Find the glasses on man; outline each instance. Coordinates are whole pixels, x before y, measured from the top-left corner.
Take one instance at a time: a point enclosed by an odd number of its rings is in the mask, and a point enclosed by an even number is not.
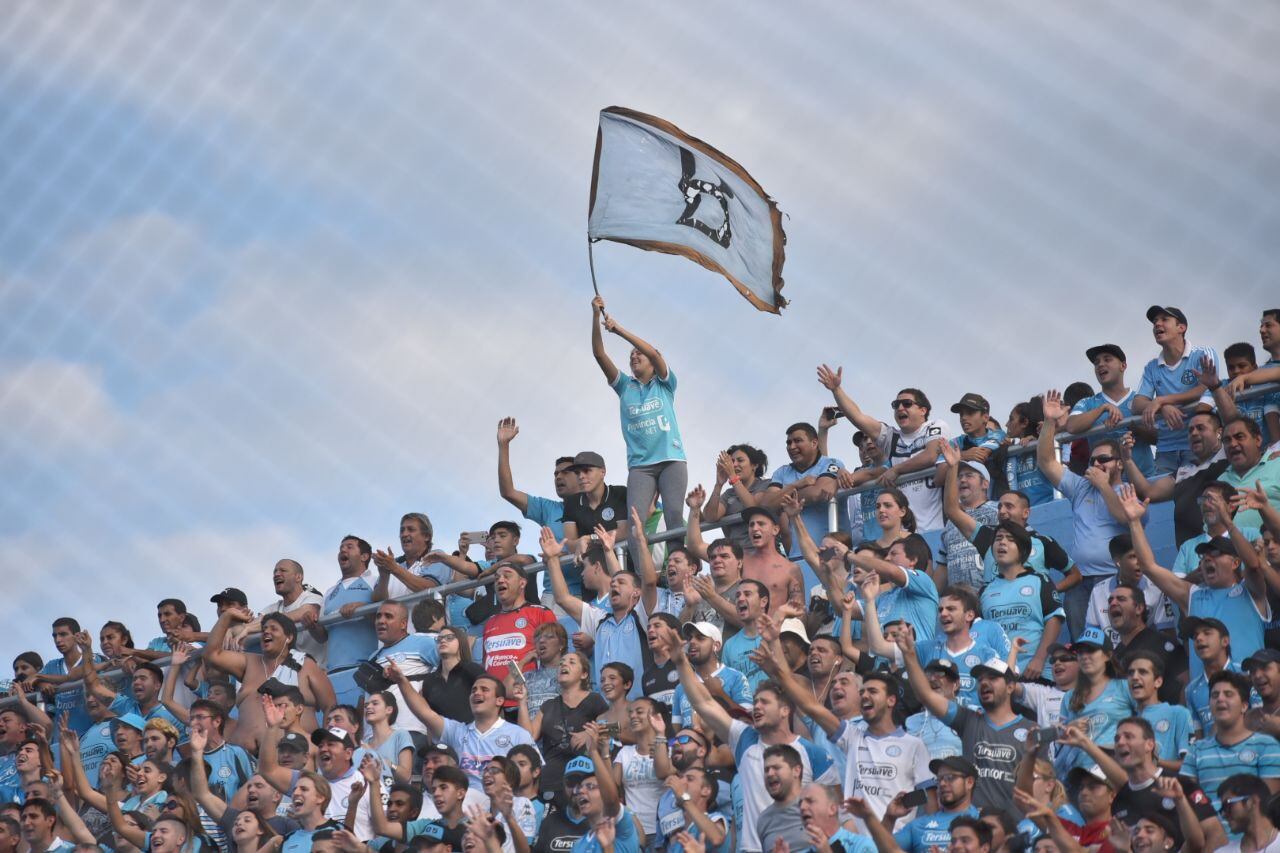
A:
[[[1078,658],[1074,655],[1058,655],[1051,658],[1050,661],[1051,665],[1055,664],[1076,662]]]
[[[965,778],[962,774],[944,774],[936,777],[936,781],[942,784],[949,784]]]
[[[1090,463],[1095,466],[1101,466],[1107,464],[1116,460],[1116,457],[1104,454],[1100,454],[1091,458]]]
[[[1247,795],[1240,795],[1224,799],[1219,806],[1219,812],[1224,814],[1234,805],[1245,801],[1250,797]]]
[[[891,407],[895,410],[902,408],[909,408],[916,405],[915,401],[910,399],[898,399],[891,402]]]

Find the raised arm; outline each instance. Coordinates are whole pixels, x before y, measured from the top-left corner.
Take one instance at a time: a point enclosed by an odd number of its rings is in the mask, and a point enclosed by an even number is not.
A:
[[[1057,455],[1057,444],[1055,440],[1058,419],[1066,415],[1068,410],[1062,400],[1061,394],[1056,390],[1048,390],[1045,395],[1043,404],[1044,420],[1037,441],[1036,451],[1037,465],[1046,478],[1055,488],[1059,486],[1064,476],[1065,470]]]
[[[75,634],[74,638],[81,652],[80,661],[74,673],[83,679],[86,692],[94,695],[103,703],[109,705],[115,701],[117,693],[111,686],[100,679],[93,660],[94,656],[92,636],[89,632],[82,631]]]
[[[48,773],[49,786],[54,805],[63,824],[77,844],[90,845],[96,845],[97,841],[67,797],[64,788],[62,775],[56,770],[50,769]]]
[[[560,555],[564,546],[562,542],[557,541],[553,532],[548,526],[541,529],[540,544],[546,569],[546,576],[551,588],[554,600],[571,618],[580,623],[583,610],[585,606],[583,601],[572,594],[565,579],[560,561]]]
[[[176,687],[179,680],[182,667],[190,658],[192,647],[184,643],[176,645],[173,651],[169,667],[165,675],[161,697],[161,704],[184,725],[188,725],[190,721],[188,708],[176,699]]]
[[[498,484],[500,496],[519,510],[522,514],[527,511],[529,498],[528,494],[519,490],[514,486],[510,462],[510,445],[519,432],[519,428],[514,417],[505,417],[499,421],[497,428],[498,460]]]
[[[851,625],[853,620],[854,609],[857,605],[856,598],[851,592],[838,598],[841,614],[841,621],[838,639],[843,656],[856,665],[860,660],[862,652],[852,641]]]
[[[686,545],[696,558],[704,562],[709,560],[708,547],[701,532],[703,491],[701,486],[697,486],[687,495],[686,502],[689,511],[686,529]],[[712,520],[718,520],[723,517],[723,513],[716,518]]]
[[[879,619],[877,607],[877,600],[882,591],[880,576],[871,572],[860,584],[865,604],[863,608],[863,632],[870,652],[892,661],[900,656],[898,647],[885,638]]]
[[[431,707],[424,696],[414,688],[412,684],[394,661],[389,661],[384,668],[384,675],[399,686],[402,697],[411,712],[426,725],[432,736],[437,740],[442,737],[445,727],[446,719]]]
[[[737,611],[736,604],[730,601],[718,592],[715,588],[714,582],[710,578],[700,575],[695,575],[688,580],[696,592],[707,604],[711,606],[727,625],[742,627],[742,620]]]
[[[207,746],[207,733],[194,728],[189,731],[190,761],[189,785],[193,797],[209,816],[216,821],[222,818],[228,804],[213,794],[209,788],[203,755]]]
[[[1223,520],[1229,537],[1242,563],[1244,583],[1260,612],[1265,612],[1268,606],[1267,595],[1268,586],[1280,589],[1280,579],[1275,570],[1234,522],[1232,514],[1219,492],[1214,490],[1204,492],[1205,509]],[[1249,494],[1249,490],[1245,490],[1245,495]]]
[[[514,681],[509,692],[511,697],[517,704],[517,724],[526,730],[535,742],[540,740],[543,715],[539,714],[536,720],[532,718],[529,711],[527,685],[522,681]]]
[[[661,642],[669,648],[669,655],[677,665],[680,681],[684,687],[686,697],[694,709],[722,741],[729,742],[732,719],[726,711],[713,700],[708,690],[691,666],[684,652],[683,644],[672,628],[662,624],[657,630]]]
[[[958,497],[958,474],[961,463],[960,450],[949,442],[943,442],[941,449],[946,469],[943,492],[943,509],[946,517],[966,540],[970,540],[978,526],[978,522],[963,510]]]
[[[1132,431],[1121,438],[1120,443],[1125,479],[1134,486],[1139,497],[1147,499],[1153,503],[1165,502],[1172,499],[1175,485],[1175,477],[1165,476],[1149,481],[1132,458],[1132,450],[1135,444],[1135,438]]]
[[[604,730],[598,723],[586,723],[585,727],[593,735],[587,742],[587,756],[592,759],[603,805],[603,812],[606,817],[617,817],[621,808],[621,799],[619,789],[613,774],[612,762],[606,751],[602,752],[600,744]]]
[[[392,548],[388,547],[385,551],[374,550],[373,561],[377,568],[379,574],[374,593],[374,600],[378,601],[385,600],[389,594],[389,580],[393,576],[413,593],[440,585],[435,578],[416,575],[396,560]]]
[[[124,819],[124,815],[120,808],[120,799],[122,794],[119,781],[113,777],[105,786],[104,809],[117,835],[123,838],[137,849],[146,849],[146,832],[140,828]]]
[[[78,797],[86,804],[102,812],[106,813],[106,801],[104,795],[90,785],[79,753],[80,743],[78,735],[69,729],[64,715],[60,720],[60,754],[65,780],[71,784]],[[110,765],[104,764],[100,771],[99,784],[105,789],[103,774],[111,774]]]
[[[259,740],[259,759],[258,774],[274,788],[287,796],[293,784],[292,771],[279,764],[278,757],[278,742],[284,733],[282,712],[276,708],[269,696],[261,697],[266,727]]]
[[[842,388],[842,366],[833,370],[825,364],[817,368],[818,381],[832,393],[835,403],[855,427],[873,439],[878,438],[882,425],[879,420],[866,414]]]
[[[369,811],[371,828],[375,834],[400,842],[404,839],[404,823],[394,822],[387,818],[380,794],[380,767],[378,761],[371,755],[366,755],[358,769],[365,782],[365,791],[369,797]]]
[[[1126,772],[1107,751],[1097,745],[1082,731],[1083,725],[1071,724],[1062,729],[1058,742],[1066,746],[1078,748],[1097,764],[1114,787],[1118,789],[1128,783],[1128,777]]]
[[[642,521],[636,508],[632,506],[630,513],[632,524],[632,535],[636,546],[635,551],[638,574],[641,582],[642,600],[646,613],[652,614],[656,610],[657,597],[658,573],[650,550]]]
[[[247,666],[247,657],[243,652],[229,650],[224,648],[228,631],[232,624],[243,624],[251,621],[252,615],[246,608],[234,606],[225,610],[213,627],[204,652],[205,661],[215,667],[242,681],[245,677]]]
[[[598,294],[592,301],[592,318],[591,341],[593,355],[609,384],[613,384],[619,375],[619,371],[608,355],[603,342],[602,326],[607,320],[604,301]]]
[[[1148,502],[1138,498],[1133,487],[1127,484],[1120,487],[1119,495],[1129,528],[1135,551],[1142,573],[1166,595],[1186,613],[1189,608],[1189,598],[1192,585],[1169,570],[1158,565],[1142,524]]]
[[[661,353],[651,344],[631,331],[624,328],[611,316],[605,316],[605,329],[622,338],[650,360],[654,368],[656,377],[665,381],[669,375],[669,367]],[[603,300],[600,305],[603,309]]]
[[[791,672],[782,653],[777,627],[765,616],[759,620],[762,639],[760,646],[751,653],[751,658],[780,685],[802,713],[814,720],[829,736],[835,738],[845,724],[819,702],[812,690],[800,683]]]
[[[932,688],[918,658],[914,639],[910,636],[910,632],[902,631],[897,634],[897,644],[901,652],[909,683],[923,707],[936,717],[942,719],[948,710],[951,701]]]

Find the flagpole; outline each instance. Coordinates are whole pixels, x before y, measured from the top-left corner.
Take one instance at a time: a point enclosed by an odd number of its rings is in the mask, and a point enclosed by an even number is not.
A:
[[[593,242],[588,235],[588,252],[589,266],[593,288],[596,296],[600,296],[596,280],[593,257]]]

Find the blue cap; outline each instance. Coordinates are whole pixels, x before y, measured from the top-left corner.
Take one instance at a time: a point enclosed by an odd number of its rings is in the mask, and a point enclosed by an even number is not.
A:
[[[135,729],[140,732],[145,731],[146,721],[140,714],[133,713],[128,713],[114,718],[111,722],[113,729],[113,734],[117,724],[123,724]]]
[[[1084,647],[1098,648],[1109,652],[1112,648],[1111,640],[1104,630],[1096,626],[1088,626],[1070,646],[1071,650],[1078,650]]]
[[[444,828],[440,823],[433,821],[429,821],[418,831],[418,837],[423,837],[435,842],[444,842],[445,837],[444,832]]]
[[[566,764],[563,776],[567,782],[571,776],[580,775],[595,775],[595,767],[594,762],[590,758],[583,756],[577,756],[572,759]]]

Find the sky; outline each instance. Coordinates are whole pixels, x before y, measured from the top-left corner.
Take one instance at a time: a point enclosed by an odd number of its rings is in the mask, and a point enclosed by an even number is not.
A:
[[[783,429],[830,402],[813,374],[817,363],[842,364],[849,392],[883,419],[898,387],[922,387],[941,415],[966,390],[985,394],[999,417],[1030,395],[1092,377],[1083,349],[1108,340],[1127,350],[1133,384],[1154,351],[1144,309],[1155,302],[1185,309],[1192,344],[1256,343],[1260,311],[1277,304],[1280,154],[1280,6],[1263,3],[790,3],[511,4],[166,2],[31,3],[10,6],[0,32],[0,528],[0,653],[6,662],[29,648],[51,657],[50,621],[69,613],[95,632],[106,619],[124,620],[140,645],[156,635],[155,602],[180,596],[208,626],[214,591],[238,585],[256,607],[271,601],[270,569],[282,556],[299,560],[321,590],[337,579],[336,546],[350,532],[387,547],[404,511],[427,511],[441,545],[516,513],[496,495],[494,425],[509,414],[522,426],[512,452],[518,486],[551,495],[551,460],[589,448],[605,455],[613,483],[626,481],[616,399],[590,357],[590,286],[584,237],[598,110],[614,104],[661,116],[740,161],[780,204],[788,237],[783,316],[758,313],[723,279],[685,260],[606,243],[595,246],[599,286],[617,320],[658,345],[679,377],[677,408],[694,482],[712,483],[715,450],[746,441],[784,462]],[[844,425],[831,449],[850,459]],[[525,551],[536,549],[536,529],[525,522]]]

